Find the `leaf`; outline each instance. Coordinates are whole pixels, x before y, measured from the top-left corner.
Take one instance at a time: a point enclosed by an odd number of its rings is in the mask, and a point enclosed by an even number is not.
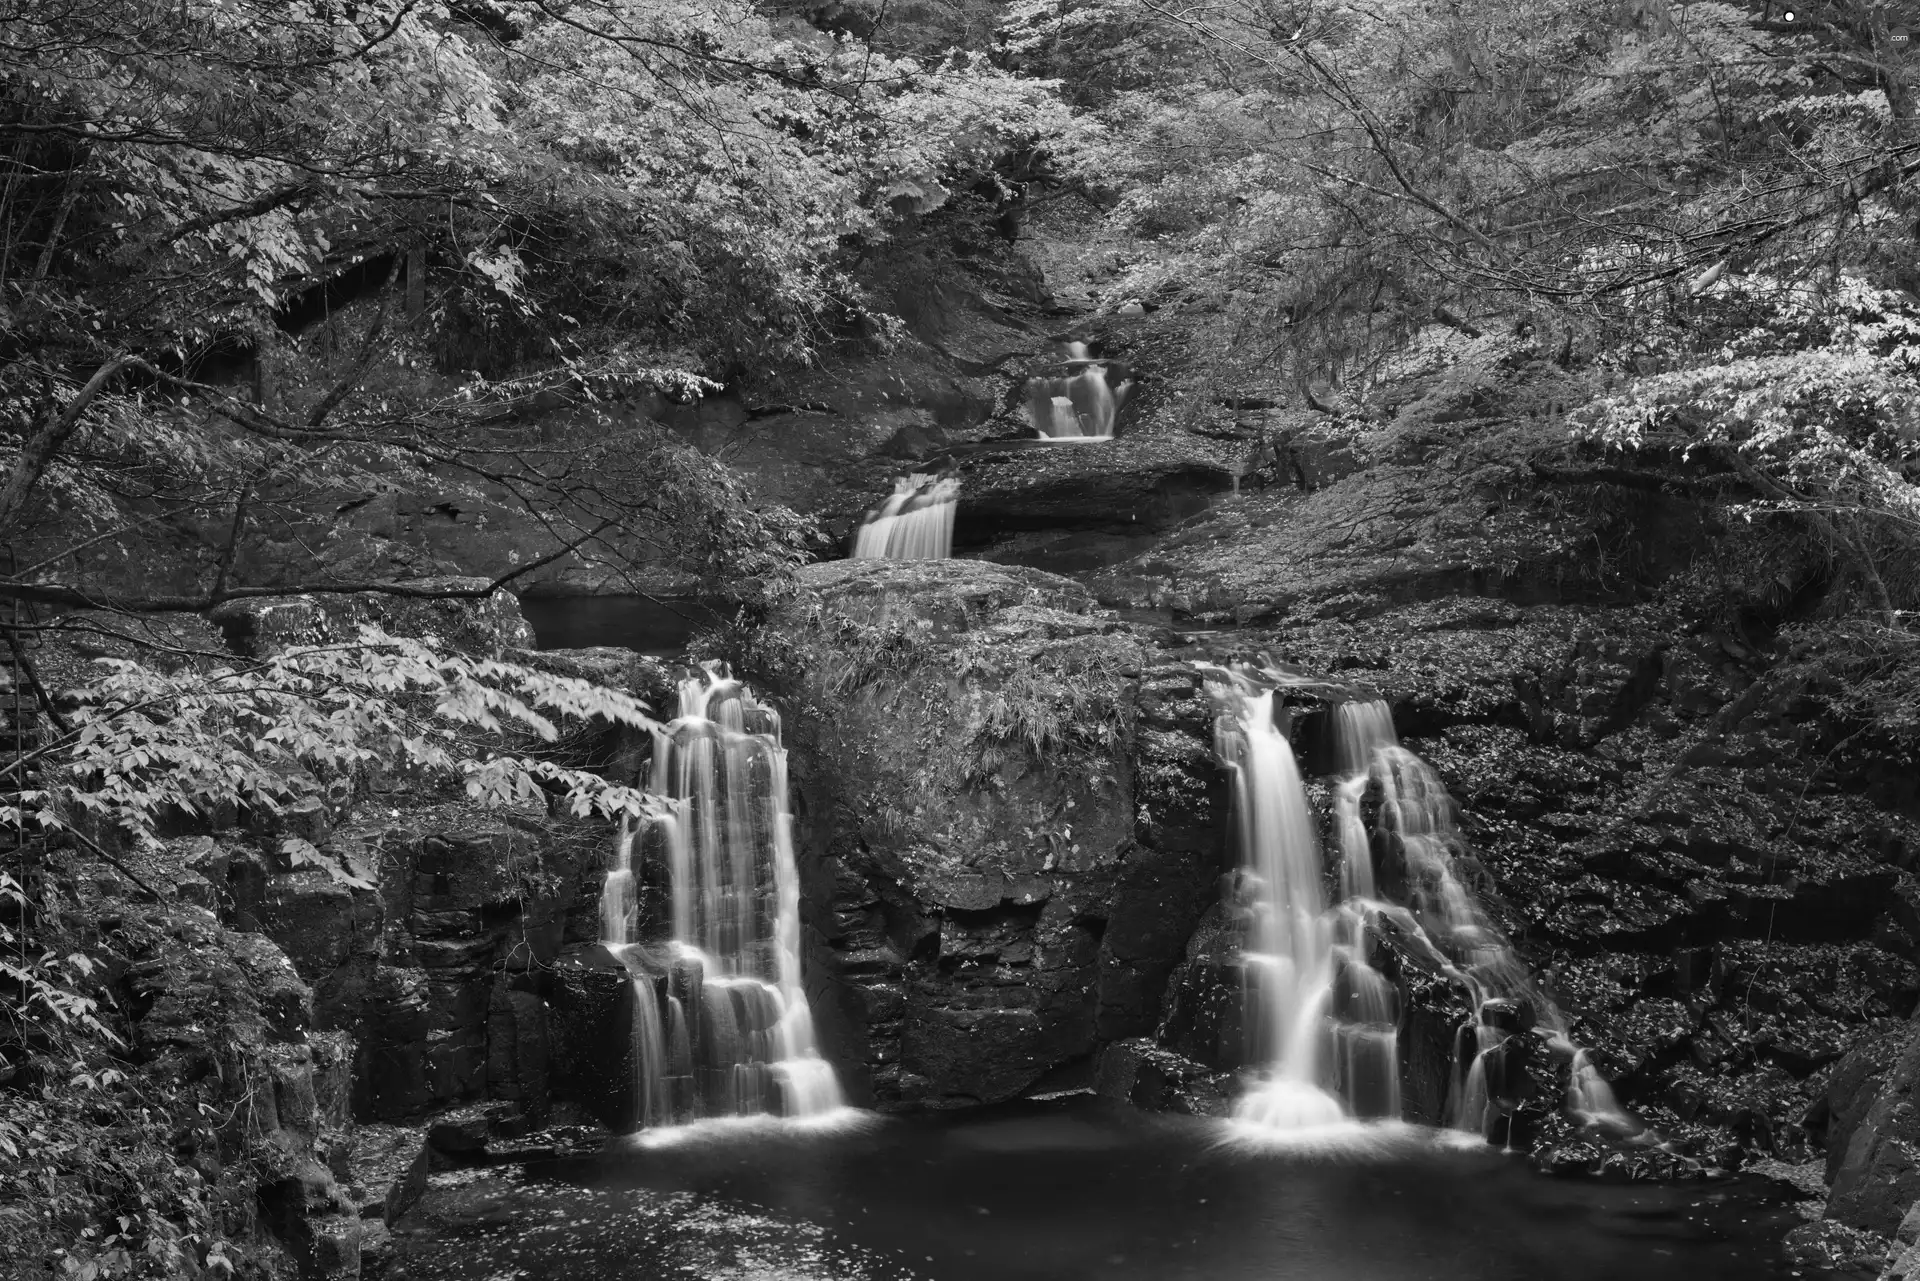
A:
[[[289,836],[282,840],[281,851],[288,859],[291,866],[295,868],[308,867],[328,867],[329,863],[322,855],[318,848],[304,838]]]

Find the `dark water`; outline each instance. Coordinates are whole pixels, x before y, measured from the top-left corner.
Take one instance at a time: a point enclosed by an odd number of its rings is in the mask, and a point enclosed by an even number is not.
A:
[[[694,633],[715,623],[720,617],[714,606],[698,600],[621,595],[594,595],[588,596],[522,597],[519,603],[541,649],[565,649],[615,645],[655,656],[673,656],[683,652]]]
[[[810,1281],[1332,1281],[1702,1281],[1788,1277],[1777,1242],[1797,1220],[1771,1185],[1748,1180],[1660,1187],[1549,1180],[1492,1151],[1441,1150],[1421,1136],[1372,1155],[1287,1153],[1222,1147],[1217,1123],[1149,1117],[1079,1101],[999,1110],[958,1119],[889,1119],[852,1134],[737,1129],[647,1148],[628,1142],[607,1154],[508,1171],[446,1176],[397,1231],[400,1274],[411,1281],[636,1281],[667,1277]]]

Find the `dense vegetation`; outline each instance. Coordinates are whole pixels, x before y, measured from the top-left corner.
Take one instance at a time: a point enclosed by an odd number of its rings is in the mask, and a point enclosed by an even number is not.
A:
[[[1178,318],[1208,359],[1179,374],[1192,405],[1261,396],[1357,415],[1385,365],[1426,327],[1513,335],[1582,389],[1515,458],[1542,482],[1704,496],[1777,533],[1750,546],[1812,548],[1830,569],[1796,610],[1806,653],[1847,673],[1858,715],[1913,729],[1920,574],[1920,59],[1898,6],[1609,0],[1389,4],[1026,0],[997,5],[789,7],[736,0],[179,0],[0,0],[0,536],[15,639],[60,626],[34,610],[85,608],[90,629],[294,592],[475,600],[544,564],[503,565],[493,581],[419,581],[360,558],[333,531],[346,496],[429,484],[516,507],[545,531],[552,552],[728,579],[777,578],[817,544],[801,516],[754,502],[725,466],[654,422],[652,409],[826,365],[880,360],[911,339],[879,277],[890,249],[1051,203],[1125,264],[1102,291]],[[155,644],[100,666],[64,705],[22,664],[46,739],[9,767],[7,818],[40,854],[129,859],[223,804],[276,813],[396,770],[488,800],[613,814],[644,802],[537,751],[571,722],[650,723],[631,697],[366,626],[243,660]],[[211,1105],[186,1090],[137,1098],[89,949],[100,936],[48,882],[1,872],[0,977],[0,1141],[0,1257],[41,1259],[75,1277],[226,1275],[232,1225],[165,1152],[171,1115]],[[118,1160],[104,1159],[98,1116],[106,1097],[143,1117]]]

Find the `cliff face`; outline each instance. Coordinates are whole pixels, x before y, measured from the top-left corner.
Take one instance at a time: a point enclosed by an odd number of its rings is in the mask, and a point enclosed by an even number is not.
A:
[[[544,807],[489,812],[413,779],[374,776],[344,782],[318,802],[280,813],[223,807],[169,821],[170,838],[108,864],[78,853],[44,901],[59,909],[45,924],[94,957],[92,977],[124,1040],[116,1060],[139,1107],[90,1113],[143,1118],[115,1133],[101,1169],[138,1172],[206,1217],[193,1266],[216,1238],[237,1274],[335,1281],[378,1273],[387,1223],[427,1168],[419,1134],[393,1128],[431,1124],[437,1160],[474,1160],[488,1144],[513,1146],[538,1127],[601,1116],[617,1124],[626,1093],[622,1047],[607,1040],[622,988],[599,949],[599,895],[612,838],[605,825],[550,817]],[[510,596],[469,603],[400,602],[364,597],[264,599],[211,618],[87,628],[86,616],[35,651],[38,672],[58,692],[97,659],[170,654],[177,663],[265,657],[288,644],[341,640],[366,621],[475,655],[522,660],[560,675],[594,679],[660,703],[665,670],[626,651],[526,652],[530,634]],[[614,731],[581,733],[549,747],[555,758],[631,781],[645,756],[641,745]],[[0,1084],[33,1083],[3,1064]],[[19,1242],[24,1268],[42,1251]]]
[[[1160,992],[1210,889],[1218,854],[1211,832],[1184,831],[1153,819],[1147,801],[1168,785],[1152,774],[1188,765],[1154,760],[1152,701],[1141,698],[1147,650],[1132,630],[1096,609],[1082,588],[1045,573],[958,562],[851,562],[813,567],[754,642],[760,675],[787,707],[816,1017],[857,1098],[884,1107],[969,1105],[1091,1081],[1095,1049],[1156,1022]]]

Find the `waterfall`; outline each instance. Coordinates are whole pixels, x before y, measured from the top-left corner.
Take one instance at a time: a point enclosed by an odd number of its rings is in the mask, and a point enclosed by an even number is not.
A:
[[[1274,691],[1239,681],[1209,686],[1220,706],[1215,725],[1215,750],[1231,774],[1240,852],[1251,917],[1245,967],[1252,1047],[1267,1065],[1262,1080],[1238,1102],[1238,1116],[1274,1129],[1302,1129],[1336,1123],[1349,1115],[1340,1087],[1356,1086],[1350,1099],[1378,1074],[1368,1055],[1379,1048],[1374,1026],[1354,1024],[1355,1036],[1333,1038],[1333,1054],[1321,1054],[1327,1028],[1341,1025],[1336,1008],[1336,977],[1362,1007],[1386,986],[1373,974],[1374,984],[1353,981],[1357,954],[1349,922],[1328,911],[1323,888],[1323,867],[1310,809],[1291,746],[1274,721]]]
[[[1203,666],[1216,708],[1215,751],[1230,775],[1250,920],[1244,962],[1250,1018],[1249,1046],[1263,1065],[1260,1078],[1238,1104],[1238,1116],[1275,1129],[1305,1129],[1346,1118],[1399,1116],[1399,992],[1370,962],[1370,932],[1383,920],[1468,991],[1476,1014],[1458,1035],[1447,1109],[1449,1127],[1487,1135],[1512,1089],[1508,1077],[1531,1035],[1569,1063],[1566,1109],[1581,1121],[1626,1134],[1644,1128],[1618,1105],[1605,1082],[1469,888],[1455,855],[1465,850],[1450,796],[1426,762],[1399,745],[1385,701],[1345,700],[1330,709],[1336,770],[1330,827],[1338,844],[1337,899],[1327,902],[1327,874],[1299,769],[1274,709],[1275,687],[1292,682],[1283,673]]]
[[[1026,391],[1026,409],[1029,422],[1041,438],[1059,441],[1111,440],[1118,413],[1124,406],[1132,386],[1121,363],[1089,359],[1085,343],[1065,343],[1065,365],[1076,372],[1064,377],[1038,377],[1029,380]]]
[[[630,943],[633,921],[637,911],[636,887],[631,864],[633,841],[632,820],[622,817],[607,878],[602,891],[602,941],[611,949],[622,948]]]
[[[650,791],[661,801],[639,848],[656,850],[668,874],[671,942],[662,949],[633,942],[636,841],[623,824],[603,890],[604,942],[632,971],[633,1029],[632,1063],[636,1116],[643,1127],[702,1117],[768,1113],[807,1118],[836,1110],[843,1100],[832,1068],[819,1054],[800,974],[799,883],[787,806],[787,766],[778,713],[712,667],[679,683],[679,715],[655,732]]]
[[[915,473],[896,480],[893,494],[882,504],[868,512],[856,534],[851,557],[912,560],[945,559],[951,555],[952,536],[960,483],[955,479]]]
[[[1474,999],[1474,1023],[1462,1032],[1447,1120],[1453,1128],[1486,1135],[1497,1119],[1496,1110],[1510,1055],[1514,1038],[1532,1035],[1569,1062],[1566,1107],[1579,1121],[1628,1134],[1644,1128],[1619,1106],[1585,1050],[1571,1042],[1565,1017],[1539,988],[1503,933],[1495,926],[1462,876],[1457,856],[1467,848],[1455,818],[1455,804],[1431,766],[1392,738],[1390,718],[1386,718],[1387,736],[1373,744],[1368,778],[1379,797],[1377,828],[1397,853],[1409,903],[1429,938],[1452,960]]]

